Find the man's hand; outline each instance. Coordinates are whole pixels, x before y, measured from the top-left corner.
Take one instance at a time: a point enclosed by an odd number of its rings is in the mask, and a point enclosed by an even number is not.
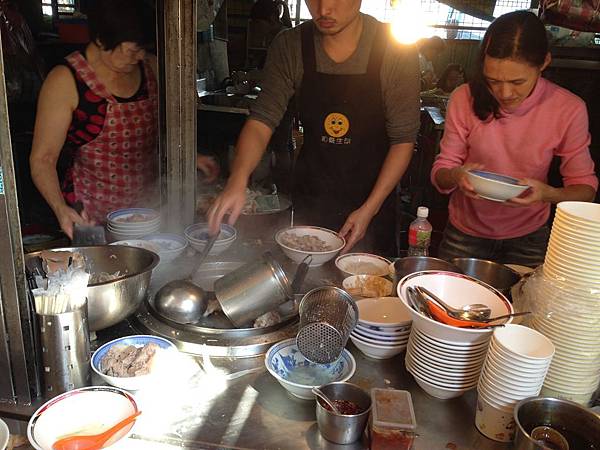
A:
[[[343,254],[351,250],[354,245],[363,238],[372,219],[375,214],[373,213],[363,206],[360,207],[349,215],[339,233],[346,241],[346,246],[340,251]]]
[[[209,234],[213,235],[219,232],[220,225],[223,221],[224,216],[228,214],[229,216],[227,223],[232,226],[237,220],[246,201],[245,183],[237,183],[230,178],[224,190],[215,200],[209,209],[207,214],[209,227]]]
[[[66,235],[71,239],[73,238],[73,230],[74,224],[83,225],[93,225],[96,223],[91,220],[85,210],[84,210],[79,214],[72,208],[66,205],[62,206],[56,214],[58,220],[61,228]]]

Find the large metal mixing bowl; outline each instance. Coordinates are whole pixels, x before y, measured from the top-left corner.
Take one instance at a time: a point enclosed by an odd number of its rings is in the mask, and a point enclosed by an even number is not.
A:
[[[474,258],[453,258],[452,263],[461,269],[463,273],[486,283],[494,287],[506,296],[510,298],[511,287],[518,282],[521,278],[520,274],[505,265],[492,261]]]
[[[77,252],[83,255],[86,262],[86,271],[92,275],[100,273],[113,274],[120,271],[120,276],[110,281],[88,285],[88,319],[90,331],[98,331],[116,324],[132,314],[139,306],[145,297],[150,281],[152,271],[160,261],[158,255],[145,249],[128,246],[120,246],[97,246],[60,248],[51,250]],[[36,265],[36,257],[40,256],[41,252],[34,252],[25,255],[25,263],[30,270]]]

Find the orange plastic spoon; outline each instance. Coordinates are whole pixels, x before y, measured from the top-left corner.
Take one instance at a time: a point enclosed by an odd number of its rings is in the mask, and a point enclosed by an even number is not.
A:
[[[78,435],[70,436],[60,439],[53,444],[53,450],[97,450],[102,448],[103,446],[113,435],[132,422],[141,414],[141,410],[136,412],[107,430],[99,434],[93,435]]]

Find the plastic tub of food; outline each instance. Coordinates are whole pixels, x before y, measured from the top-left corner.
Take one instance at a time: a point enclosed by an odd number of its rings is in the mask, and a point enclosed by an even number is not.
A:
[[[413,443],[415,436],[416,422],[411,395],[408,391],[388,389],[375,388],[371,389],[372,407],[371,438],[371,450],[408,450],[412,448]]]

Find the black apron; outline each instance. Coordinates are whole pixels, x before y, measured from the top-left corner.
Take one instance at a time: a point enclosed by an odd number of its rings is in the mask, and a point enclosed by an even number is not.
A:
[[[313,34],[315,29],[311,21],[301,25],[303,67],[304,71],[298,102],[299,115],[304,129],[304,142],[294,170],[293,194],[296,222],[321,226],[338,231],[343,225],[348,215],[362,205],[372,191],[389,149],[380,78],[382,59],[387,44],[388,29],[381,23],[373,42],[366,74],[340,75],[317,72]],[[371,251],[384,255],[395,255],[395,196],[393,192],[383,203],[379,212],[372,220],[365,236],[356,248],[365,251]]]

